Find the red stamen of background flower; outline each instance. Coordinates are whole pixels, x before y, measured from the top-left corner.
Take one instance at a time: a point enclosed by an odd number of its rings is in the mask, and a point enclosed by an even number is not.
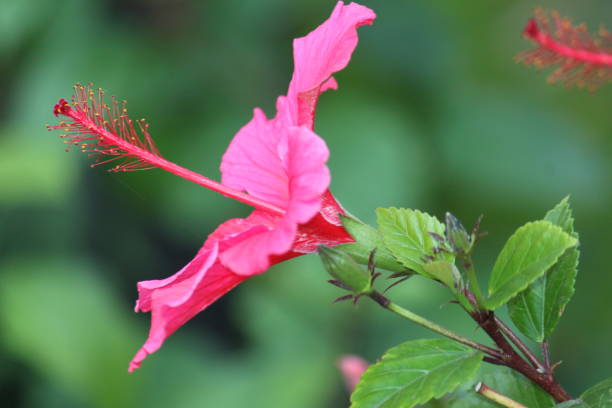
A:
[[[103,89],[94,92],[90,86],[74,85],[75,94],[70,105],[65,99],[61,99],[54,107],[54,114],[68,117],[71,121],[67,122],[63,121],[58,125],[48,126],[48,130],[61,130],[67,133],[61,135],[67,144],[77,146],[97,160],[92,167],[112,162],[123,161],[108,170],[112,172],[144,170],[155,168],[160,168],[224,195],[275,215],[283,215],[285,210],[251,195],[233,189],[162,158],[148,131],[149,126],[144,119],[134,121],[128,117],[125,101],[120,104],[113,96],[110,106],[105,103]]]
[[[606,82],[612,80],[612,35],[602,27],[599,31],[598,36],[594,38],[590,36],[584,23],[574,27],[569,19],[563,18],[556,12],[550,13],[555,25],[554,29],[551,29],[549,19],[545,12],[538,8],[535,12],[535,18],[529,20],[522,34],[537,44],[539,48],[521,53],[516,58],[527,65],[533,65],[538,69],[553,66],[559,66],[548,78],[551,83],[562,82],[568,86],[575,84],[579,86],[585,86],[592,90]]]

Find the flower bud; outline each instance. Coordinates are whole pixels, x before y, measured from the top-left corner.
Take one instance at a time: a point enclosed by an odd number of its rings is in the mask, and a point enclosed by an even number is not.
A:
[[[345,285],[351,291],[355,294],[361,294],[368,293],[371,289],[371,276],[349,255],[345,252],[337,249],[325,246],[320,246],[318,251],[326,270],[338,281]]]
[[[448,211],[445,216],[445,232],[446,238],[453,251],[467,253],[471,250],[472,244],[471,238],[459,220]]]

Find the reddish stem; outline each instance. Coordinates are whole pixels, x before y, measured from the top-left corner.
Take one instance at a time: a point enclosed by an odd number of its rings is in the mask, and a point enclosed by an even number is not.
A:
[[[495,316],[495,321],[496,323],[502,331],[510,340],[523,354],[536,369],[541,372],[545,371],[545,367],[522,341],[502,320]]]
[[[557,402],[561,402],[573,399],[554,378],[547,373],[541,373],[522,358],[514,349],[504,336],[496,320],[493,312],[476,312],[471,315],[481,327],[504,353],[502,359],[506,366],[519,372],[536,384],[553,397]]]

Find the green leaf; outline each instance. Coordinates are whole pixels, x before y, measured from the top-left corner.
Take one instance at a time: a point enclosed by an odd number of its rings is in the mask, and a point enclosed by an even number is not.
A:
[[[496,391],[530,408],[549,408],[554,405],[554,401],[550,395],[518,373],[506,367],[483,365],[480,372],[476,377],[476,382],[481,381]],[[478,394],[474,391],[473,386],[468,390],[461,390],[453,393],[447,398],[448,402],[448,408],[500,408],[499,405]]]
[[[358,262],[362,264],[367,264],[369,255],[373,248],[377,250],[375,259],[376,266],[394,272],[401,272],[407,269],[397,262],[389,250],[385,247],[382,236],[378,230],[350,216],[341,216],[342,223],[346,229],[356,242],[336,246],[350,255]]]
[[[509,301],[508,306],[509,316],[520,331],[528,337],[537,342],[543,342],[553,332],[574,292],[574,284],[577,270],[579,251],[575,248],[570,248],[559,260],[546,274],[535,281],[524,291]]]
[[[566,250],[577,245],[577,239],[564,232],[561,228],[548,221],[538,221],[528,223],[521,227],[509,238],[497,259],[493,269],[489,283],[489,296],[484,305],[492,311],[502,305],[522,291],[530,284],[541,276],[554,265]]]
[[[554,408],[592,408],[591,406],[587,404],[583,401],[578,399],[574,400],[571,400],[555,405]]]
[[[391,208],[377,208],[377,221],[385,244],[396,259],[406,267],[426,276],[431,277],[422,266],[434,260],[454,261],[453,255],[445,252],[436,254],[434,250],[439,244],[429,233],[435,233],[444,237],[445,226],[433,216],[416,210]]]
[[[380,361],[367,369],[362,376],[361,380],[351,398],[351,408],[368,408],[372,407],[389,408],[409,408],[441,396],[453,390],[460,384],[470,379],[478,371],[483,356],[481,352],[476,351],[446,339],[426,339],[406,342],[387,351]]]
[[[508,303],[508,309],[510,317],[520,331],[528,337],[537,342],[543,342],[553,332],[574,292],[574,285],[577,273],[579,253],[578,249],[574,247],[567,250],[560,258],[544,275],[533,282],[529,287],[519,294]],[[577,238],[573,228],[573,218],[567,197],[546,214],[545,219],[560,227],[567,233]]]
[[[574,220],[571,208],[569,204],[569,197],[566,197],[545,215],[544,220],[549,221],[554,224],[560,227],[567,233],[573,236],[577,237],[574,231]]]
[[[579,398],[592,408],[612,408],[612,378],[609,378],[599,383],[585,391]]]
[[[452,263],[445,261],[435,261],[424,265],[423,268],[428,275],[433,278],[440,281],[448,287],[455,295],[457,300],[468,311],[473,309],[473,307],[463,292],[464,285],[461,274],[454,263]]]
[[[450,288],[453,292],[457,291],[458,287],[461,283],[461,275],[455,264],[445,261],[435,261],[430,263],[423,265],[423,268],[428,275],[440,281]]]

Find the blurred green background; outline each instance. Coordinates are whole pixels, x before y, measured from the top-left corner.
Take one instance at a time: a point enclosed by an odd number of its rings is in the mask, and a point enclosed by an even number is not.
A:
[[[87,157],[74,151],[66,153],[57,136],[44,130],[45,123],[53,123],[52,106],[61,97],[69,97],[74,82],[91,82],[128,101],[132,116],[148,118],[158,147],[169,160],[217,179],[219,159],[235,132],[250,119],[252,107],[260,106],[272,115],[276,96],[285,93],[292,71],[291,39],[307,33],[329,16],[334,1],[237,0],[217,1],[175,0],[0,0],[0,407],[296,407],[346,407],[347,396],[334,362],[344,353],[357,353],[372,361],[391,345],[428,334],[363,301],[358,307],[330,302],[342,293],[330,285],[316,256],[306,256],[280,265],[240,286],[177,332],[136,374],[127,375],[127,363],[147,337],[149,315],[133,313],[136,281],[170,276],[192,258],[209,232],[227,218],[246,215],[248,208],[159,170],[111,175],[100,168],[90,169]],[[360,44],[348,68],[337,75],[340,91],[325,93],[319,104],[316,131],[330,144],[333,191],[346,208],[364,220],[374,222],[374,207],[392,205],[419,208],[440,216],[448,209],[470,226],[481,212],[488,235],[477,251],[480,273],[487,271],[508,235],[521,224],[538,217],[570,193],[583,247],[576,294],[552,342],[553,358],[564,360],[557,374],[573,395],[610,374],[612,334],[610,319],[612,277],[608,263],[612,216],[612,157],[611,84],[594,93],[545,84],[545,75],[512,63],[514,54],[531,46],[520,34],[535,5],[553,7],[596,30],[600,22],[612,29],[612,4],[605,0],[521,1],[383,0],[363,2],[379,14],[374,26],[360,28]],[[454,305],[443,306],[449,295],[435,285],[416,278],[389,293],[397,302],[472,337],[476,329]]]

